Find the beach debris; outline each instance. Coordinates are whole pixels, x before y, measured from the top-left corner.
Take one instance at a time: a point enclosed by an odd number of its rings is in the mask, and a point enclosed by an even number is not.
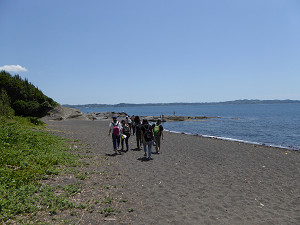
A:
[[[261,207],[262,207],[266,206],[255,198],[255,201],[258,202]]]
[[[129,212],[134,212],[134,209],[133,208],[129,208],[128,211]]]
[[[105,218],[104,221],[115,221],[117,219],[115,218]]]

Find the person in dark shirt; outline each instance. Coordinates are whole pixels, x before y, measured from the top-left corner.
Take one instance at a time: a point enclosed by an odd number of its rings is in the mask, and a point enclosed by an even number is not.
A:
[[[122,152],[124,149],[124,141],[125,139],[126,147],[126,153],[129,149],[129,146],[128,141],[130,136],[131,130],[129,125],[127,124],[126,124],[125,120],[122,120],[121,122],[122,126],[121,133],[121,142],[122,150],[121,148]]]
[[[141,128],[142,126],[139,116],[136,116],[134,121],[135,125],[136,141],[137,145],[137,149],[140,150],[140,147],[142,143],[141,132]]]
[[[147,157],[147,145],[148,147],[148,158],[146,159],[153,159],[151,158],[152,150],[153,132],[152,126],[150,124],[149,126],[148,120],[144,119],[143,120],[143,125],[141,129],[141,139],[143,140],[144,152],[145,152],[144,156]]]

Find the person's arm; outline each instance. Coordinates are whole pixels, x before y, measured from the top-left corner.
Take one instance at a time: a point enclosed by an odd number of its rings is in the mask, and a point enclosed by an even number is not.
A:
[[[111,125],[110,123],[108,136],[110,136],[111,132]]]
[[[163,127],[161,127],[161,134],[162,140],[164,140],[163,131]]]
[[[112,129],[112,123],[110,123],[109,127],[109,131],[108,136],[110,136]]]
[[[143,133],[144,133],[142,128],[139,129],[141,129],[140,132],[140,136],[141,134],[140,139],[142,141],[144,141],[143,137],[144,137]]]

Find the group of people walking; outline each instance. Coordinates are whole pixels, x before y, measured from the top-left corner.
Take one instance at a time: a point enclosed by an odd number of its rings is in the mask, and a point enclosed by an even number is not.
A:
[[[141,150],[142,144],[144,148],[144,155],[147,159],[151,159],[152,151],[152,145],[155,145],[156,152],[154,153],[159,154],[160,152],[161,139],[164,140],[163,133],[163,127],[161,124],[161,120],[157,120],[157,122],[151,125],[149,123],[147,119],[140,120],[139,116],[132,116],[132,118],[126,117],[126,119],[121,121],[121,123],[118,121],[116,116],[112,116],[113,121],[109,125],[109,131],[108,136],[112,135],[113,147],[115,154],[119,154],[119,151],[123,151],[127,152],[129,149],[129,144],[128,142],[132,132],[136,137],[137,150]],[[126,146],[126,151],[124,148],[124,141]],[[119,148],[121,143],[121,149]]]

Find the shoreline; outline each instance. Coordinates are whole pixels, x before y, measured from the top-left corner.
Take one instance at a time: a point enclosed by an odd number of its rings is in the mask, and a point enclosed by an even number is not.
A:
[[[300,148],[291,146],[292,147],[287,147],[278,145],[266,144],[252,141],[242,140],[232,138],[224,137],[213,136],[209,135],[197,134],[182,132],[175,131],[169,130],[164,130],[171,133],[182,134],[186,135],[197,136],[207,138],[215,139],[225,141],[241,143],[250,144],[255,146],[255,145],[267,147],[280,149],[294,151],[300,151]]]

